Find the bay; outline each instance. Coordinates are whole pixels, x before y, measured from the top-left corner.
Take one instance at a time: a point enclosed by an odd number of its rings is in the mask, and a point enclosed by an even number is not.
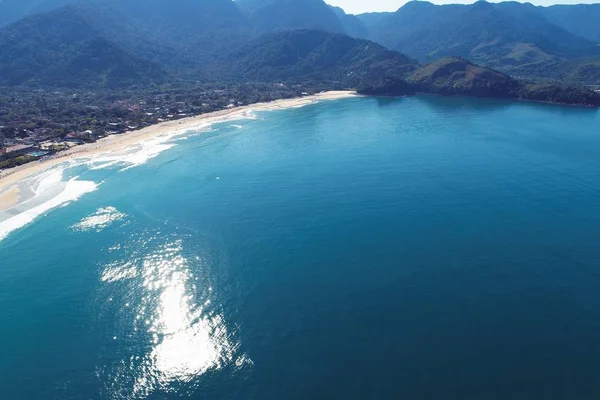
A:
[[[217,399],[372,398],[466,399],[597,398],[600,394],[597,361],[600,357],[600,184],[600,114],[595,110],[491,100],[419,96],[399,99],[355,98],[257,114],[256,118],[217,124],[209,132],[191,132],[171,140],[172,147],[132,169],[125,163],[75,165],[63,170],[64,181],[74,177],[97,184],[97,188],[65,206],[51,210],[0,241],[0,382],[3,398],[28,399],[213,398]]]

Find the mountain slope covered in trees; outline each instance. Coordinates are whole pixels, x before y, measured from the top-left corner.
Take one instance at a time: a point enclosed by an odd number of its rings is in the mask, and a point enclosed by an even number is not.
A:
[[[12,86],[28,83],[61,86],[108,86],[115,87],[122,85],[155,83],[162,80],[165,75],[159,67],[148,61],[140,59],[125,51],[118,45],[103,37],[100,31],[83,15],[74,7],[68,6],[46,14],[36,15],[0,30],[0,85]]]
[[[237,0],[236,3],[247,17],[255,32],[262,33],[277,32],[296,29],[309,29],[322,30],[339,33],[344,33],[344,27],[333,9],[327,5],[321,0]]]
[[[248,44],[245,48],[231,56],[231,62],[239,72],[242,79],[265,81],[290,81],[294,82],[311,81],[316,82],[327,81],[334,82],[346,87],[354,87],[374,76],[388,76],[402,79],[418,67],[417,62],[401,53],[390,51],[378,44],[365,40],[355,39],[345,35],[312,30],[297,30],[268,35]]]
[[[36,14],[0,29],[0,85],[107,88],[193,82],[212,83],[279,82],[325,88],[358,88],[367,93],[380,94],[419,91],[438,93],[510,97],[528,97],[523,89],[517,95],[510,87],[516,80],[466,60],[478,59],[484,64],[525,72],[524,65],[538,72],[540,63],[548,74],[572,82],[586,75],[596,76],[597,58],[575,58],[596,51],[597,46],[592,42],[569,33],[540,17],[536,6],[509,4],[494,5],[482,2],[472,6],[435,6],[429,3],[413,2],[392,14],[372,14],[358,18],[326,4],[321,0],[228,0],[88,0],[47,13]],[[353,38],[341,32],[353,31],[356,37],[373,30],[376,24],[380,29],[380,40],[409,46],[408,56],[368,40]],[[422,60],[440,56],[463,54],[463,58],[447,58],[421,66],[409,55],[418,52]],[[559,99],[560,86],[549,90],[546,86],[544,93]],[[422,41],[419,48],[413,43],[397,42],[403,36]],[[439,30],[439,24],[446,26],[447,31]],[[520,13],[521,6],[526,7],[527,13]],[[479,24],[468,24],[475,19]]]
[[[579,36],[598,43],[600,42],[600,4],[575,4],[573,5],[556,5],[548,7],[538,7],[539,12],[549,21],[566,30]]]
[[[359,16],[369,32],[369,38],[390,48],[403,52],[424,62],[428,62],[442,57],[457,56],[513,74],[540,77],[546,75],[549,66],[555,65],[565,60],[590,57],[600,55],[600,47],[591,32],[600,32],[600,26],[596,31],[594,18],[588,18],[589,24],[580,24],[581,30],[574,29],[583,19],[583,9],[595,10],[596,6],[589,8],[571,6],[543,8],[515,2],[491,3],[481,1],[471,5],[453,5],[439,6],[427,2],[413,1],[406,4],[394,13],[373,13]],[[564,17],[561,24],[554,23],[559,17],[549,18],[550,14],[563,15],[569,10],[582,14],[570,18]],[[578,35],[584,28],[588,33],[586,37]]]
[[[518,54],[523,48],[530,53],[537,51],[536,59],[555,56],[569,58],[573,58],[600,53],[600,49],[596,43],[573,34],[549,22],[539,14],[538,9],[529,4],[480,2],[470,5],[460,5],[438,6],[425,2],[410,2],[394,13],[375,21],[366,17],[363,22],[369,23],[370,38],[392,49],[404,52],[425,61],[451,55],[466,57],[478,61],[501,65],[519,63]]]
[[[584,64],[600,54],[600,4],[539,7],[517,2],[489,3],[480,0],[474,4],[438,6],[424,1],[411,1],[394,13],[373,13],[356,16],[346,14],[341,8],[331,7],[321,0],[1,0],[0,5],[0,26],[29,14],[50,10],[72,2],[92,16],[95,24],[105,37],[136,57],[162,64],[162,68],[173,72],[172,64],[178,64],[176,75],[185,69],[188,78],[212,79],[219,75],[228,53],[239,50],[261,35],[298,29],[311,29],[346,34],[352,37],[369,39],[424,62],[429,62],[446,56],[459,56],[510,74],[538,79],[560,79],[565,76],[572,81],[582,76],[582,71],[595,70],[596,63]],[[587,84],[597,83],[592,75],[577,82]],[[571,66],[577,70],[563,72]]]
[[[76,0],[2,0],[0,3],[0,27],[17,21],[27,16],[42,12],[48,12],[69,4],[76,2]]]

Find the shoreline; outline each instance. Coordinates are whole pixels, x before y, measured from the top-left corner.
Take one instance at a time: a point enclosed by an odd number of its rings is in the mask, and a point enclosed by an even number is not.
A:
[[[253,104],[199,115],[176,120],[163,122],[126,133],[107,136],[93,143],[89,143],[74,147],[46,160],[35,161],[0,172],[0,211],[4,211],[18,205],[20,201],[19,191],[16,185],[21,181],[33,175],[44,171],[54,166],[74,159],[83,158],[103,153],[108,153],[124,149],[145,140],[180,131],[190,130],[201,125],[209,125],[235,118],[249,112],[281,110],[304,106],[324,101],[336,100],[358,96],[355,91],[329,91],[308,96],[277,100],[270,102]]]

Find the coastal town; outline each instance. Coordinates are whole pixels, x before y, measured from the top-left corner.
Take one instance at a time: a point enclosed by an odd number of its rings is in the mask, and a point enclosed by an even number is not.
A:
[[[24,90],[0,91],[0,171],[30,162],[50,157],[81,144],[94,142],[106,136],[123,134],[156,124],[245,105],[312,94],[320,89],[280,84],[254,84],[250,85],[236,85],[160,88],[153,90],[124,90],[116,92],[104,90]]]

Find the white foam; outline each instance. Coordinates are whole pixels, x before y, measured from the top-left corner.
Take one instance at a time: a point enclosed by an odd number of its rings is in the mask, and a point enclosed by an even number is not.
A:
[[[123,167],[119,171],[124,171],[144,164],[161,153],[174,147],[178,141],[183,141],[200,134],[215,131],[213,125],[225,122],[244,120],[254,120],[259,118],[254,111],[246,111],[241,113],[232,115],[213,121],[202,121],[197,124],[152,138],[140,141],[117,152],[110,152],[98,154],[86,159],[85,163],[92,170],[104,169],[116,166]],[[243,128],[243,125],[237,124],[230,125],[239,129]]]
[[[202,123],[197,126],[162,135],[154,138],[143,140],[116,152],[101,153],[93,156],[85,161],[90,170],[94,170],[110,168],[114,166],[122,167],[119,171],[124,171],[147,163],[150,159],[154,158],[163,152],[176,146],[175,142],[189,139],[193,135],[212,131],[209,123]]]
[[[101,208],[91,215],[82,219],[81,221],[71,227],[71,229],[78,231],[89,231],[94,230],[98,232],[109,226],[115,222],[123,219],[127,217],[126,214],[121,212],[114,207],[108,207],[104,208]]]
[[[66,203],[74,201],[78,199],[85,194],[94,191],[98,186],[95,182],[87,181],[78,181],[76,176],[65,183],[63,189],[57,195],[52,197],[48,200],[34,207],[27,209],[16,215],[0,222],[0,241],[4,239],[10,233],[32,222],[38,217],[43,214]],[[48,174],[46,178],[41,181],[35,190],[35,196],[31,201],[43,195],[47,192],[53,189],[55,185],[61,184],[62,170],[58,170]]]
[[[175,146],[175,144],[170,144],[164,143],[170,138],[156,138],[156,139],[139,142],[138,144],[129,147],[120,152],[98,154],[88,160],[88,165],[91,170],[95,170],[109,168],[116,165],[123,166],[122,171],[142,165],[146,163],[151,159],[157,156],[161,153]]]
[[[8,234],[32,222],[38,217],[52,209],[65,206],[74,201],[78,200],[82,195],[96,190],[98,184],[91,181],[80,181],[75,177],[64,183],[63,178],[64,171],[72,167],[86,166],[90,170],[106,169],[115,167],[122,171],[142,165],[163,152],[175,146],[177,140],[186,140],[191,136],[213,131],[212,125],[228,121],[258,119],[257,114],[251,110],[212,121],[203,121],[194,126],[190,126],[156,137],[138,142],[119,151],[102,153],[86,157],[78,158],[65,163],[60,167],[52,169],[22,182],[27,185],[34,195],[10,210],[19,212],[18,214],[3,220],[0,214],[0,241],[4,239]],[[74,226],[73,229],[102,229],[104,223],[113,223],[103,219],[123,218],[117,214],[112,215],[94,215]],[[238,129],[243,125],[232,125]]]

